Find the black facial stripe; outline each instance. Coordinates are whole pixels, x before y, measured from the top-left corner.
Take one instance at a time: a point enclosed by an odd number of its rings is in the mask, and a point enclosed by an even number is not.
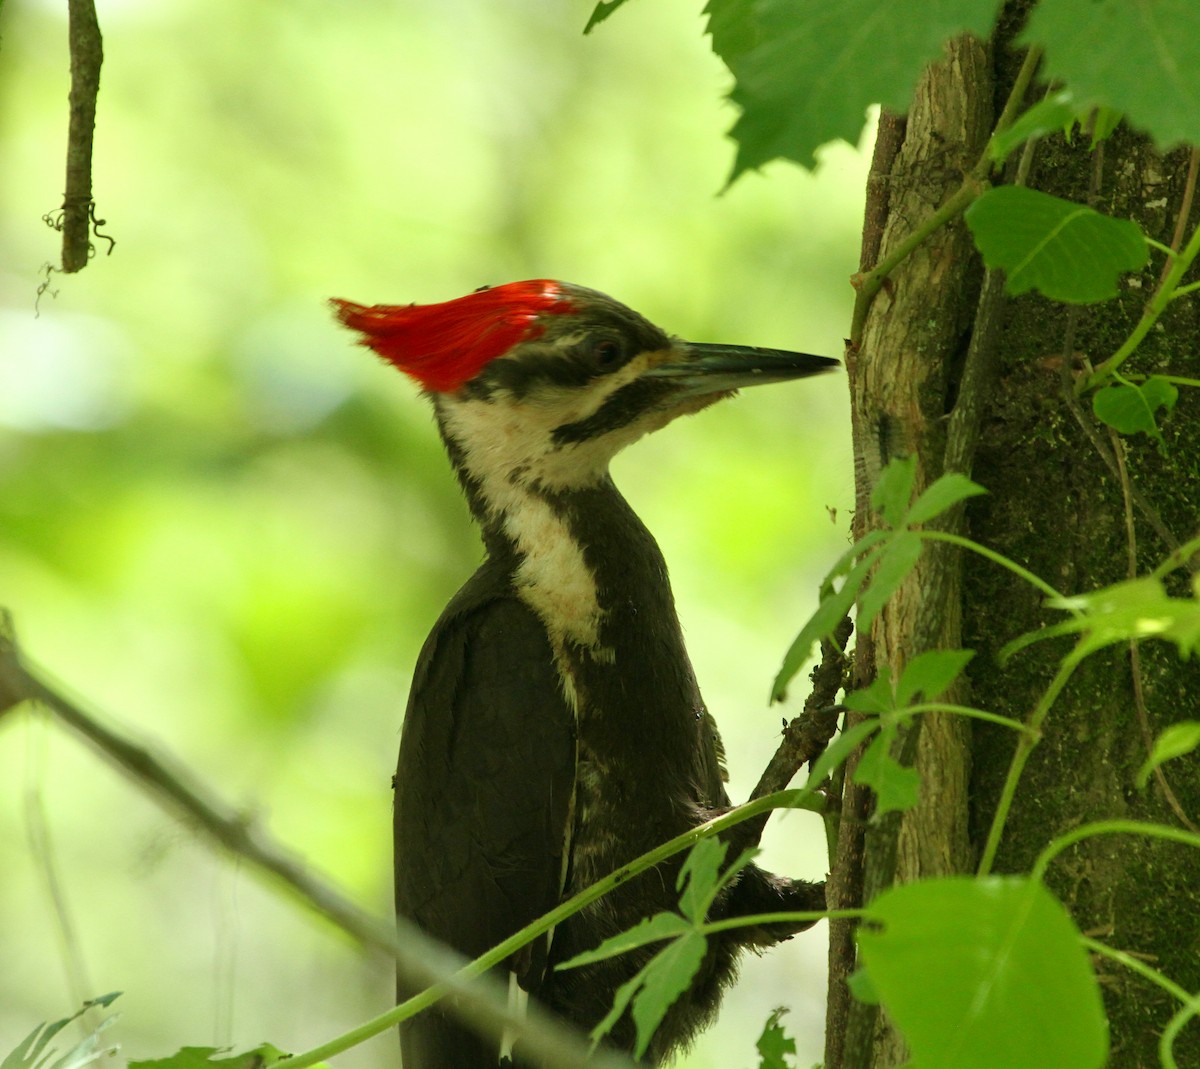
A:
[[[605,401],[595,413],[585,419],[555,428],[551,437],[555,445],[563,445],[591,440],[627,425],[647,411],[657,407],[673,392],[673,387],[666,380],[638,379],[617,390]]]
[[[596,376],[594,370],[585,361],[571,359],[570,354],[544,345],[532,346],[526,345],[515,357],[495,359],[477,376],[473,383],[486,390],[485,397],[498,389],[505,391],[519,401],[542,385],[580,389]]]
[[[563,389],[583,389],[591,382],[618,370],[640,352],[667,350],[671,343],[667,336],[636,313],[613,302],[591,315],[544,317],[539,324],[544,330],[540,336],[519,346],[515,351],[493,360],[470,382],[463,387],[468,395],[484,401],[501,389],[517,400],[522,400],[544,386]],[[567,347],[562,344],[561,339],[572,337],[579,339]]]

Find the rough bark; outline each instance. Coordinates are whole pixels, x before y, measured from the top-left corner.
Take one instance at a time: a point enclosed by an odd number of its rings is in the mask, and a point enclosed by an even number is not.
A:
[[[858,471],[858,537],[873,524],[866,498],[882,464],[895,455],[918,457],[918,490],[950,467],[965,470],[989,490],[962,517],[963,533],[1017,560],[1067,593],[1091,590],[1127,577],[1130,540],[1114,448],[1123,449],[1130,480],[1157,509],[1161,522],[1134,515],[1137,566],[1143,573],[1166,556],[1163,527],[1181,541],[1195,533],[1200,512],[1200,427],[1187,394],[1165,427],[1166,456],[1144,437],[1117,444],[1069,394],[1067,375],[1079,358],[1101,359],[1113,351],[1134,324],[1161,271],[1161,257],[1124,284],[1117,299],[1075,311],[1033,295],[1002,301],[959,224],[944,230],[896,273],[874,304],[860,350],[849,359]],[[996,872],[1026,872],[1049,839],[1085,821],[1122,816],[1171,823],[1200,819],[1200,759],[1173,762],[1165,769],[1184,819],[1156,783],[1139,792],[1132,781],[1146,751],[1128,649],[1118,648],[1085,661],[1054,709],[1022,780],[995,866]],[[1034,646],[1002,667],[995,654],[1011,638],[1057,619],[1036,590],[984,560],[929,549],[915,574],[858,648],[856,672],[866,682],[885,664],[895,670],[924,649],[966,647],[978,651],[968,673],[970,703],[1024,720],[1070,646],[1066,640]],[[864,824],[868,802],[857,788],[846,791],[831,897],[839,906],[869,898],[892,881],[974,869],[1015,744],[1011,731],[928,717],[913,747],[923,783],[921,804],[900,822]],[[979,152],[1022,57],[1009,47],[1021,12],[1010,11],[991,47],[960,39],[923,81],[882,178],[873,173],[867,225],[882,241],[864,240],[864,258],[883,254],[954,189]],[[1104,837],[1074,848],[1053,866],[1048,880],[1083,929],[1141,955],[1189,990],[1200,988],[1200,853],[1150,839]],[[1028,184],[1138,222],[1150,237],[1169,244],[1176,225],[1187,169],[1186,151],[1159,157],[1135,134],[1123,128],[1096,153],[1085,136],[1047,138],[1036,147]],[[847,927],[834,927],[826,1067],[896,1066],[904,1061],[903,1047],[882,1016],[846,998],[841,986],[852,959]],[[1173,1009],[1157,988],[1105,966],[1102,977],[1112,1030],[1114,1067],[1157,1066],[1157,1036]],[[1140,675],[1150,735],[1174,720],[1200,717],[1200,666],[1180,662],[1172,646],[1141,644]],[[1200,304],[1193,298],[1176,302],[1130,369],[1200,375]],[[996,380],[972,388],[979,426],[978,450],[946,451],[973,333],[977,349],[995,358]],[[1180,1064],[1200,1064],[1200,1035],[1193,1025],[1176,1046]]]
[[[1074,313],[1034,295],[1012,302],[1000,345],[1002,373],[975,466],[975,478],[993,492],[969,509],[970,536],[1004,552],[1068,593],[1089,590],[1126,578],[1128,541],[1122,490],[1096,446],[1113,450],[1113,441],[1085,409],[1082,426],[1060,384],[1064,339],[1074,333],[1073,351],[1096,360],[1112,352],[1133,325],[1157,279],[1160,259],[1112,301]],[[1056,705],[1028,765],[996,861],[995,872],[1026,872],[1047,840],[1086,821],[1121,817],[1180,825],[1159,784],[1139,792],[1132,781],[1148,750],[1137,709],[1129,648],[1117,647],[1086,660]],[[1200,854],[1154,840],[1126,836],[1092,839],[1071,851],[1051,869],[1048,884],[1067,904],[1080,928],[1117,947],[1141,954],[1188,990],[1200,988]],[[1096,174],[1099,209],[1117,217],[1131,217],[1158,241],[1170,242],[1187,169],[1186,153],[1158,157],[1137,136],[1121,129],[1098,157],[1056,138],[1039,149],[1030,179],[1039,189],[1084,202]],[[1070,645],[1065,640],[1032,648],[1002,668],[994,654],[1009,638],[1057,618],[1030,589],[973,560],[964,570],[964,643],[981,651],[970,671],[974,702],[1008,715],[1025,717]],[[1129,477],[1181,541],[1194,534],[1200,510],[1200,430],[1188,395],[1164,428],[1169,454],[1164,458],[1146,438],[1123,441]],[[1113,1046],[1112,1066],[1158,1066],[1157,1037],[1174,1009],[1163,993],[1130,974],[1103,967]],[[1149,733],[1200,713],[1200,665],[1180,661],[1173,647],[1142,642],[1138,659]],[[1134,361],[1137,370],[1196,376],[1200,371],[1200,321],[1194,301],[1180,301]],[[971,838],[982,843],[1014,743],[1003,730],[976,729],[971,787]],[[1187,818],[1200,822],[1200,763],[1193,758],[1170,763],[1163,771]],[[1142,574],[1157,565],[1169,551],[1145,515],[1135,515],[1137,563]],[[1179,1064],[1200,1064],[1200,1032],[1188,1028],[1175,1049]]]
[[[918,491],[943,473],[947,434],[947,400],[964,358],[981,275],[962,222],[944,228],[903,264],[874,304],[858,351],[848,355],[857,467],[856,537],[873,524],[868,497],[882,467],[893,457],[916,456]],[[931,716],[908,741],[923,777],[922,802],[901,822],[893,817],[867,827],[867,792],[851,785],[846,793],[832,895],[836,905],[855,905],[891,882],[894,871],[906,878],[963,870],[968,861],[966,826],[967,733],[960,721]],[[963,38],[950,44],[945,61],[930,68],[919,87],[886,181],[877,180],[868,214],[877,217],[886,198],[879,253],[883,257],[956,189],[987,139],[993,113],[987,50],[975,39]],[[866,642],[860,635],[856,659],[857,682],[863,686],[886,665],[896,675],[911,656],[927,649],[961,647],[958,567],[955,555],[931,546],[910,578],[885,609]],[[877,1031],[881,1042],[893,1043],[878,1026],[877,1009],[846,1000],[842,970],[847,963],[849,928],[842,923],[832,932],[839,961],[831,961],[831,1013],[827,1031],[827,1065],[865,1065]],[[862,872],[851,871],[862,853]]]

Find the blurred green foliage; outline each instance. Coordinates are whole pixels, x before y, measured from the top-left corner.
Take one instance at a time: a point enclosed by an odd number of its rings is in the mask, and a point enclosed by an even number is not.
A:
[[[424,405],[411,386],[335,329],[323,301],[332,294],[368,302],[436,301],[517,277],[561,277],[606,290],[681,335],[839,354],[850,301],[866,161],[847,145],[830,149],[816,178],[780,164],[716,197],[729,165],[727,77],[702,38],[698,3],[638,3],[586,39],[580,34],[592,4],[458,0],[338,3],[333,0],[99,0],[105,50],[95,156],[96,208],[118,245],[34,302],[43,263],[57,259],[56,235],[40,222],[61,191],[67,94],[66,3],[8,0],[0,11],[0,595],[30,656],[129,729],[160,741],[373,909],[389,909],[391,774],[411,664],[432,620],[481,555]],[[261,887],[56,730],[20,713],[0,723],[0,1049],[99,991],[125,990],[116,1038],[130,1057],[161,1057],[184,1043],[314,1045],[384,1007],[391,996],[388,965],[366,959],[339,934]],[[702,687],[727,736],[735,797],[745,795],[774,744],[780,713],[764,705],[770,679],[844,539],[852,493],[844,381],[831,377],[749,394],[638,446],[614,473],[665,549]],[[685,1063],[697,1067],[747,1061],[769,1009],[789,1000],[803,1060],[819,1056],[823,957],[819,934],[750,964],[719,1025]],[[767,861],[798,874],[823,874],[822,837],[814,817],[777,820]],[[72,978],[28,829],[44,814],[82,968]],[[389,1036],[340,1060],[348,1067],[395,1065]]]

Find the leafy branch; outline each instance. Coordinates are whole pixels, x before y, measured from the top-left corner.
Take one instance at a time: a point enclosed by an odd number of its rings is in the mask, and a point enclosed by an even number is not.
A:
[[[1187,295],[1197,290],[1197,284],[1181,286],[1181,281],[1200,252],[1200,226],[1197,226],[1182,253],[1170,253],[1170,266],[1168,272],[1156,289],[1138,322],[1120,347],[1109,357],[1098,365],[1090,376],[1082,377],[1076,389],[1080,392],[1101,385],[1113,374],[1138,347],[1173,300]]]
[[[1078,841],[1101,833],[1132,832],[1200,847],[1200,836],[1182,829],[1130,821],[1109,821],[1086,825],[1056,838],[1040,856],[1029,878],[996,880],[989,875],[1027,762],[1046,721],[1076,668],[1093,652],[1135,637],[1171,640],[1186,657],[1200,644],[1200,600],[1169,595],[1163,583],[1167,573],[1187,564],[1200,547],[1200,537],[1181,546],[1149,575],[1082,595],[1065,596],[1019,564],[960,535],[934,530],[914,530],[914,521],[930,521],[978,488],[961,476],[945,475],[909,505],[915,473],[913,460],[893,461],[881,474],[871,501],[886,526],[873,531],[843,555],[823,584],[823,600],[789,653],[819,637],[832,601],[840,611],[857,598],[861,614],[892,595],[913,565],[903,553],[883,567],[889,548],[904,536],[949,542],[1005,567],[1045,595],[1048,607],[1064,612],[1066,619],[1012,640],[1000,655],[1006,660],[1034,642],[1065,635],[1078,636],[1025,723],[934,699],[966,668],[971,651],[929,651],[911,659],[895,684],[885,670],[869,687],[846,695],[845,706],[867,716],[836,739],[823,759],[838,763],[863,746],[853,779],[871,788],[876,798],[874,818],[915,805],[919,778],[892,754],[898,723],[923,712],[942,711],[993,721],[1016,730],[1017,742],[974,879],[925,880],[881,893],[867,908],[867,917],[885,928],[858,928],[858,945],[874,990],[885,1002],[923,1066],[1024,1064],[1019,1061],[991,1060],[988,1051],[1017,1019],[1028,1020],[1033,1009],[1012,998],[983,994],[997,990],[1063,991],[1054,1013],[1075,1013],[1053,1063],[1063,1066],[1094,1066],[1103,1047],[1104,1023],[1082,936],[1042,882],[1052,858]],[[1200,748],[1200,723],[1186,721],[1167,728],[1154,743],[1139,776],[1140,783],[1162,763]],[[957,910],[972,915],[970,938],[955,918]],[[912,959],[912,946],[931,947],[931,961]],[[982,976],[970,962],[987,961],[995,955]],[[913,975],[923,976],[917,997],[911,993]],[[1020,982],[1005,977],[1010,968],[1020,972]],[[890,974],[894,955],[904,966]],[[965,990],[973,1001],[968,1006],[958,994]],[[838,575],[847,577],[840,589],[833,586]]]

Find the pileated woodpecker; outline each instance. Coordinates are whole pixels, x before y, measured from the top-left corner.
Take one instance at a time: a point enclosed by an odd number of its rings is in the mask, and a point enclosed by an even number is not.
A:
[[[662,553],[609,477],[609,462],[620,449],[679,416],[698,411],[744,386],[810,376],[837,364],[828,358],[766,349],[683,342],[602,293],[565,283],[534,279],[485,289],[442,304],[395,306],[334,302],[340,322],[362,333],[362,342],[417,381],[432,401],[442,438],[485,542],[487,559],[447,605],[420,653],[404,723],[395,788],[395,887],[397,912],[469,957],[474,957],[632,858],[728,808],[721,743],[687,657]],[[677,902],[678,858],[636,878],[557,927],[551,938],[507,963],[522,988],[581,1028],[591,1028],[610,1010],[614,993],[658,948],[652,948],[558,973],[553,966]],[[712,1017],[741,947],[767,947],[799,929],[733,929],[715,937],[693,984],[668,1013],[647,1054],[656,1064]],[[500,1052],[435,1007],[401,1026],[404,1069],[496,1069]],[[778,877],[750,864],[713,905],[713,918],[823,906],[822,886]],[[612,1043],[631,1050],[634,1030],[628,1013],[609,1036]]]

